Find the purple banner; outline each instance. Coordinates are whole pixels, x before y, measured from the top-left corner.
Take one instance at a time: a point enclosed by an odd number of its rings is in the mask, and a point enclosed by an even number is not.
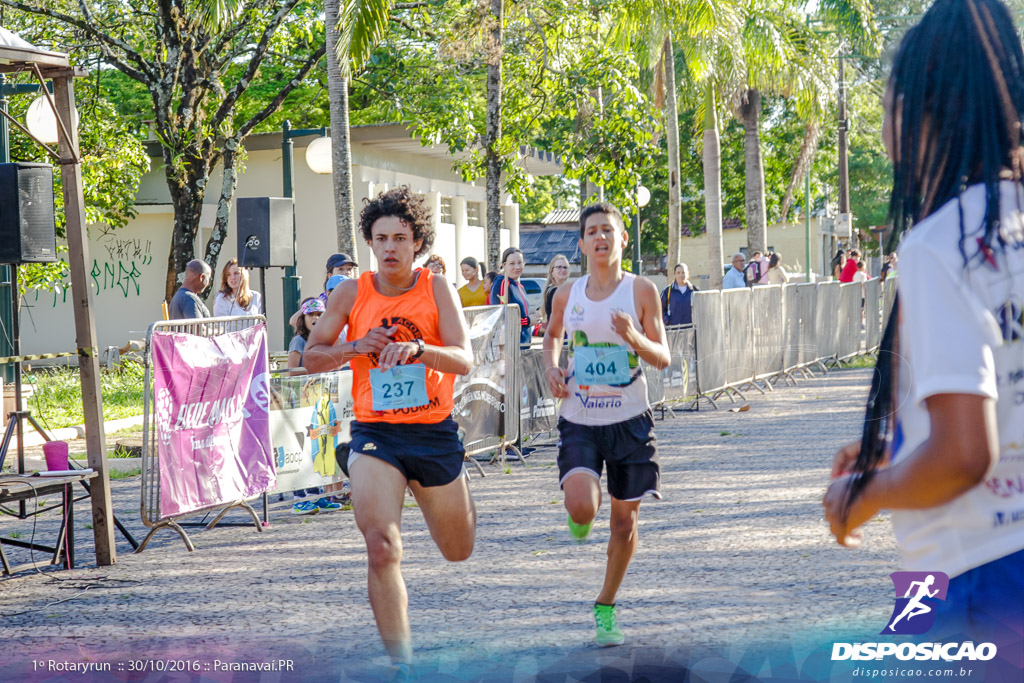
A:
[[[236,501],[273,488],[275,484],[270,435],[267,340],[265,323],[248,329],[212,337],[205,337],[181,333],[154,332],[152,341],[160,485],[160,517],[169,517]]]

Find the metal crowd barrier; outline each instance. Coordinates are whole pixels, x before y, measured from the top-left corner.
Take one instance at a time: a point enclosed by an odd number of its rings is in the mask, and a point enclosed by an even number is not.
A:
[[[151,529],[135,552],[142,553],[155,533],[162,528],[170,528],[177,532],[190,552],[194,550],[194,545],[178,520],[220,510],[219,514],[205,527],[212,528],[233,508],[243,509],[250,514],[257,530],[263,530],[259,517],[253,508],[245,501],[237,501],[226,505],[222,503],[172,516],[164,516],[161,511],[160,462],[157,456],[157,422],[154,416],[152,340],[155,332],[183,333],[208,338],[244,330],[265,322],[265,316],[236,316],[232,317],[161,321],[153,323],[147,332],[146,349],[144,360],[144,412],[142,452],[141,511],[142,522]]]
[[[514,450],[522,461],[521,452],[516,444],[520,439],[521,387],[524,380],[522,368],[520,344],[520,318],[518,305],[506,305],[503,311],[500,305],[464,308],[474,359],[474,370],[470,375],[456,378],[454,389],[455,399],[455,419],[459,423],[467,458],[482,453],[495,453],[490,462],[500,461],[504,464],[506,450]],[[477,469],[482,476],[484,472],[477,464]]]

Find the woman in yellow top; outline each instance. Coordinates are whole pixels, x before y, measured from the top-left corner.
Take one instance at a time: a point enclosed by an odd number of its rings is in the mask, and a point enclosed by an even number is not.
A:
[[[486,305],[489,289],[485,287],[480,279],[480,269],[478,261],[472,257],[466,257],[461,262],[461,270],[463,277],[467,280],[467,284],[457,290],[463,307],[480,306]]]

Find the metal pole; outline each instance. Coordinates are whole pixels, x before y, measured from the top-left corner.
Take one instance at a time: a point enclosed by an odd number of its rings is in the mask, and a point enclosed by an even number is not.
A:
[[[839,170],[839,213],[844,214],[850,213],[849,190],[848,152],[847,133],[848,129],[845,74],[845,62],[842,52],[840,52],[839,59],[838,136]]]
[[[636,220],[633,247],[633,265],[632,272],[636,275],[642,275],[642,264],[640,251],[641,218],[640,213],[641,210],[639,196],[639,185],[637,188],[637,201]]]
[[[805,200],[804,204],[805,226],[805,250],[806,272],[806,282],[811,282],[811,275],[812,271],[811,264],[811,240],[810,217],[810,171],[808,170],[805,179]]]
[[[299,307],[301,277],[297,275],[297,242],[295,218],[293,212],[292,240],[293,258],[292,265],[285,268],[285,273],[282,279],[283,289],[283,326],[284,348],[287,349],[291,338],[288,322]],[[283,181],[283,195],[287,198],[294,198],[293,144],[291,135],[292,127],[289,120],[283,122],[282,133],[282,159]]]
[[[14,355],[10,332],[13,326],[13,309],[11,303],[11,267],[6,264],[0,266],[0,329],[0,355],[7,356]],[[9,123],[5,117],[0,116],[0,163],[9,163]],[[0,110],[7,112],[8,108],[6,78],[0,73]],[[3,383],[9,383],[14,381],[14,369],[13,364],[3,364],[2,369]]]

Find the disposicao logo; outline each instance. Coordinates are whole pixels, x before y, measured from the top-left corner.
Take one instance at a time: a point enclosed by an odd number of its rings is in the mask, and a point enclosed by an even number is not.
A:
[[[890,575],[895,591],[895,602],[891,616],[880,635],[918,635],[926,633],[935,623],[937,603],[946,599],[950,579],[945,573],[937,572],[895,572]],[[998,648],[992,643],[976,643],[968,642],[905,642],[833,643],[832,661],[843,660],[880,660],[893,655],[900,660],[986,661],[995,657]]]
[[[879,635],[918,635],[926,633],[934,624],[936,603],[945,600],[949,584],[949,577],[943,572],[893,572],[890,577],[894,585],[896,598],[892,614],[886,627],[881,631]]]

